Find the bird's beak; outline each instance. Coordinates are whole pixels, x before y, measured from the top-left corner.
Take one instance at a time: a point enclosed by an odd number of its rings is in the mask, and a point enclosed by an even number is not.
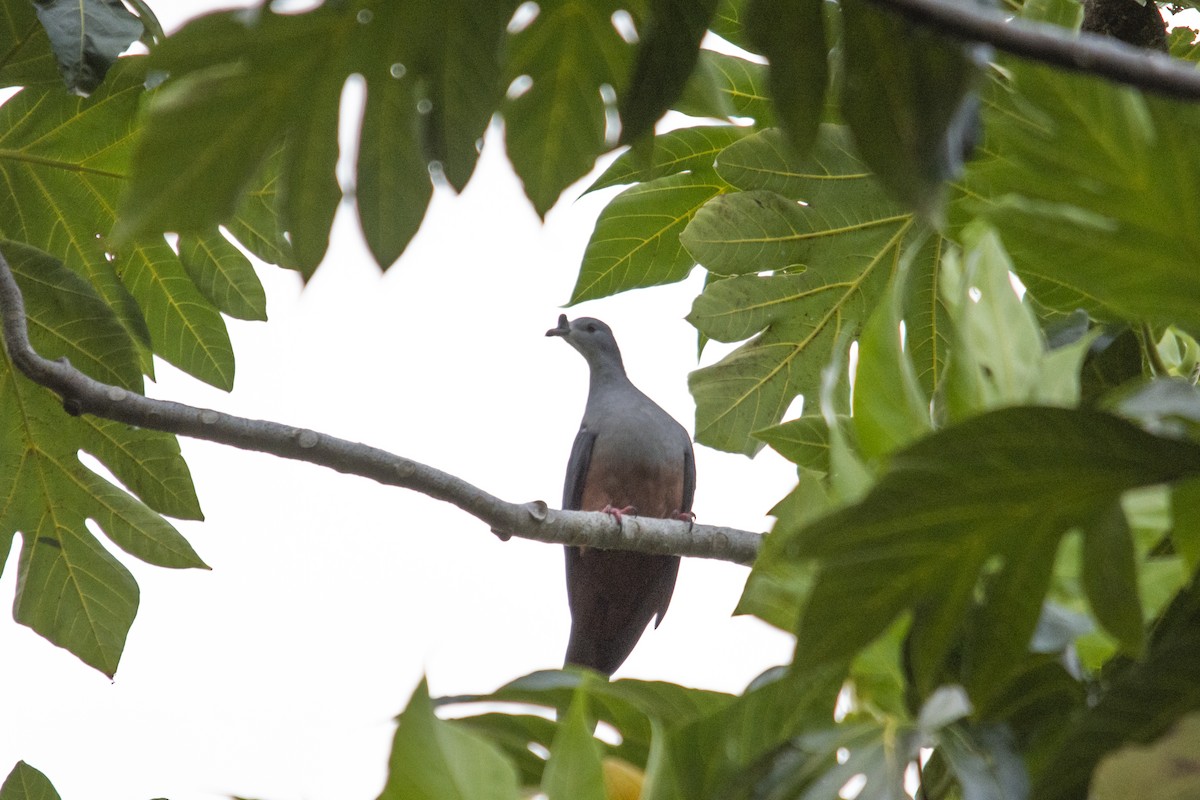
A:
[[[560,314],[557,327],[551,329],[546,332],[546,336],[559,336],[566,337],[571,331],[568,319],[565,314]]]

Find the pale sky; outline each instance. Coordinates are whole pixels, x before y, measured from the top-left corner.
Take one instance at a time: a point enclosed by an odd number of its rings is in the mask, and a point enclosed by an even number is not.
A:
[[[141,607],[113,682],[9,619],[0,622],[0,681],[8,688],[0,728],[0,774],[21,758],[46,773],[66,800],[211,800],[233,794],[270,800],[375,798],[383,783],[393,721],[424,672],[434,694],[484,693],[528,672],[560,665],[568,630],[561,547],[517,540],[501,543],[484,524],[431,498],[306,465],[185,439],[182,443],[207,520],[178,525],[213,570],[177,572],[146,565],[110,547],[133,572],[141,588]],[[587,393],[585,362],[560,340],[544,338],[568,297],[594,220],[613,190],[573,202],[587,181],[571,189],[543,226],[524,199],[493,129],[475,176],[462,197],[439,190],[421,232],[401,260],[382,277],[363,246],[352,208],[338,215],[332,252],[305,290],[294,273],[263,266],[270,323],[229,322],[238,362],[233,394],[211,389],[161,363],[151,394],[249,416],[273,419],[372,444],[456,474],[507,500],[559,502],[565,465]],[[617,675],[737,692],[764,668],[789,661],[792,638],[751,619],[730,617],[749,570],[725,563],[687,559],[663,627],[649,632]],[[702,283],[699,270],[684,284],[624,294],[565,311],[600,317],[614,327],[632,380],[691,430],[695,421],[685,376],[695,365],[695,331],[683,319]],[[768,510],[794,483],[794,468],[767,450],[753,460],[697,446],[696,516],[704,522],[765,531]],[[215,3],[152,3],[168,31]],[[0,599],[14,596],[18,542],[0,579]],[[720,355],[711,345],[704,364]]]

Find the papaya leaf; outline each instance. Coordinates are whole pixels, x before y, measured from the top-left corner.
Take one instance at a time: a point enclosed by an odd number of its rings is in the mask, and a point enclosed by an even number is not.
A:
[[[768,86],[771,94],[775,119],[797,153],[805,153],[815,142],[824,111],[826,87],[829,81],[828,50],[825,34],[823,0],[750,0],[747,5],[748,33],[757,47],[769,60]]]
[[[6,410],[0,430],[0,533],[6,548],[16,531],[22,534],[14,617],[108,676],[115,672],[138,602],[138,588],[128,570],[101,545],[86,524],[89,519],[122,549],[149,563],[176,568],[205,566],[186,541],[156,510],[194,519],[202,516],[175,437],[96,419],[66,416],[56,396],[18,376],[6,356],[0,363],[0,406]],[[64,356],[93,377],[133,389],[142,386],[136,352],[112,311],[83,279],[43,253],[12,243],[2,245],[25,298],[32,344],[48,358]],[[92,454],[124,482],[135,498],[88,469],[77,459],[80,449]]]
[[[1177,480],[1200,471],[1200,447],[1184,441],[1155,437],[1121,419],[1104,413],[1037,407],[1014,407],[986,413],[932,434],[893,455],[884,474],[863,500],[807,526],[791,543],[790,556],[817,562],[816,581],[798,626],[797,666],[816,668],[832,660],[847,658],[878,636],[904,611],[912,611],[915,625],[924,625],[921,675],[936,676],[966,620],[983,566],[993,559],[1019,567],[1022,547],[1045,553],[1035,542],[1053,542],[1070,528],[1090,523],[1100,502],[1113,502],[1128,489]],[[1048,576],[1028,585],[1014,579],[1000,585],[1014,588],[996,593],[989,614],[1005,623],[1010,638],[1028,643],[1038,619]],[[996,675],[1008,675],[1018,654],[987,641],[962,655]],[[858,612],[850,616],[839,611],[851,597]],[[1022,584],[1036,588],[1017,591]]]
[[[597,154],[611,145],[606,134],[608,107],[601,86],[618,93],[624,85],[633,53],[609,19],[622,6],[617,2],[583,3],[556,0],[539,4],[538,16],[512,36],[506,78],[513,88],[503,106],[508,154],[538,214],[544,216],[565,188],[589,172]],[[521,80],[529,82],[518,91]]]
[[[936,226],[943,217],[947,181],[958,176],[975,142],[979,127],[979,103],[975,93],[987,56],[987,49],[978,45],[960,43],[906,21],[899,16],[859,0],[841,3],[844,29],[842,39],[844,72],[842,88],[842,113],[853,132],[860,153],[892,195]]]

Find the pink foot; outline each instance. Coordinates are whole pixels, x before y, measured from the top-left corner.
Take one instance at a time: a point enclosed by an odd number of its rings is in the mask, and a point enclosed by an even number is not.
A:
[[[605,507],[602,511],[614,517],[620,526],[624,517],[622,516],[627,515],[637,516],[637,509],[633,506],[626,506],[622,508],[618,508],[606,503]]]

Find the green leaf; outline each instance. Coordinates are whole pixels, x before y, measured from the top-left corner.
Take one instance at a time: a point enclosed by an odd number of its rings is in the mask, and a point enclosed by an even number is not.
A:
[[[577,691],[553,741],[541,784],[541,788],[549,800],[605,800],[604,784],[599,745],[592,733],[593,725],[587,714],[588,700],[587,690],[581,687]]]
[[[284,223],[289,232],[297,266],[306,278],[311,277],[327,251],[334,217],[343,196],[335,174],[339,151],[337,135],[341,96],[345,75],[333,68],[337,65],[328,65],[323,70],[315,71],[308,92],[306,111],[290,129],[286,137],[283,172],[280,193]]]
[[[772,112],[767,90],[767,66],[746,59],[709,50],[701,50],[693,73],[681,96],[674,104],[674,109],[690,116],[723,119],[753,119],[759,127],[771,124]]]
[[[385,269],[399,258],[421,225],[433,191],[428,165],[421,144],[421,119],[418,109],[417,77],[404,64],[386,65],[370,73],[357,162],[356,200],[364,237],[377,262]],[[402,30],[395,28],[390,35],[403,36]]]
[[[35,8],[39,20],[46,31],[64,81],[71,91],[88,94],[97,88],[118,56],[142,35],[143,27],[141,21],[127,10],[119,0],[35,0]]]
[[[156,511],[176,518],[199,520],[203,518],[187,464],[182,458],[178,441],[174,435],[131,426],[89,415],[78,418],[82,448],[106,465],[128,490]]]
[[[188,373],[212,385],[227,391],[232,389],[234,378],[234,356],[225,323],[219,312],[200,293],[186,272],[178,257],[162,238],[129,246],[115,261],[123,282],[144,310],[153,349],[166,360]]]
[[[578,278],[569,302],[573,304],[637,288],[684,280],[696,263],[680,241],[680,235],[704,204],[726,189],[726,184],[710,169],[696,169],[692,171],[669,175],[630,187],[613,199],[600,214],[584,254]]]
[[[937,752],[944,757],[961,789],[961,796],[965,798],[987,798],[991,800],[1023,800],[1029,796],[1029,778],[1015,743],[1005,730],[992,727],[967,728],[954,726],[940,732],[936,738]]]
[[[823,0],[750,0],[747,5],[747,31],[757,47],[769,60],[768,86],[771,93],[775,120],[786,133],[790,143],[798,153],[806,153],[816,139],[825,104],[825,91],[829,80],[828,53],[825,36]]]
[[[1200,111],[1193,106],[1167,101],[1099,80],[1029,66],[1020,62],[1005,62],[1013,74],[1012,88],[992,92],[987,119],[989,157],[978,160],[967,173],[968,192],[994,199],[980,207],[996,225],[1023,283],[1042,304],[1065,313],[1081,307],[1096,319],[1177,324],[1193,332],[1200,329],[1200,315],[1195,304],[1186,301],[1200,292],[1200,279],[1193,268],[1200,254],[1200,166],[1193,157],[1200,145]]]
[[[484,713],[452,719],[453,724],[461,726],[489,740],[503,751],[517,768],[521,786],[540,786],[546,760],[533,752],[530,747],[531,743],[536,743],[550,751],[559,724],[544,717],[529,714],[497,713]]]
[[[43,773],[23,761],[19,760],[0,787],[0,800],[60,800],[60,796]]]
[[[205,234],[181,236],[179,240],[179,258],[192,281],[205,299],[223,313],[239,319],[265,321],[267,317],[265,291],[250,261],[227,239],[217,230]]]
[[[807,414],[795,419],[753,433],[754,437],[764,442],[785,458],[803,468],[821,473],[829,473],[829,427],[819,414]],[[845,437],[853,436],[853,423],[849,416],[841,415],[837,419]]]
[[[310,122],[310,94],[317,75],[336,76],[338,59],[344,59],[357,23],[349,11],[332,11],[328,5],[310,13],[282,15],[266,11],[249,18],[231,11],[196,20],[163,42],[152,54],[151,67],[171,73],[171,78],[154,92],[147,110],[113,236],[120,245],[160,231],[200,233],[231,216],[255,173],[284,134]],[[307,136],[325,135],[336,144],[336,126]],[[285,176],[296,163],[285,158]],[[222,42],[219,51],[212,50],[212,41]],[[318,118],[330,123],[328,113]]]
[[[4,254],[24,294],[30,337],[36,348],[46,357],[66,357],[71,364],[96,380],[140,392],[143,384],[136,351],[112,311],[89,284],[46,253],[15,242],[2,242]]]
[[[295,267],[295,259],[278,208],[278,196],[283,157],[283,147],[277,147],[267,157],[251,181],[234,214],[225,224],[228,229],[241,244],[255,256],[269,263],[287,267]]]
[[[1106,630],[1118,639],[1129,654],[1136,657],[1142,652],[1144,641],[1142,611],[1139,599],[1137,566],[1132,534],[1120,503],[1114,503],[1099,512],[1093,522],[1084,528],[1083,549],[1083,583],[1095,617]]]
[[[127,167],[137,105],[142,94],[142,59],[123,59],[96,93],[85,99],[70,95],[60,90],[24,90],[0,106],[0,177],[7,190],[0,193],[0,236],[55,254],[65,265],[86,278],[117,313],[129,336],[148,343],[149,334],[137,304],[117,277],[102,237],[116,219],[112,215]]]
[[[0,42],[5,43],[0,51],[0,86],[61,86],[61,79],[45,28],[39,23],[32,2],[6,2],[0,15]]]
[[[787,555],[788,543],[806,523],[824,514],[831,504],[827,489],[821,480],[811,472],[801,469],[796,487],[769,512],[778,519],[756,559],[737,607],[735,614],[752,614],[782,630],[795,631],[800,609],[811,586],[814,570],[810,564],[801,563]]]
[[[509,157],[536,211],[543,217],[566,187],[591,170],[597,155],[606,148],[606,107],[601,86],[622,87],[632,57],[631,49],[609,19],[619,6],[616,2],[582,3],[566,0],[540,3],[538,16],[511,39],[507,70],[510,84],[523,76],[531,81],[522,93],[505,101],[503,108]]]
[[[1030,528],[1026,536],[1018,540],[1010,535],[1010,541],[995,540],[986,545],[993,549],[990,557],[1000,556],[1003,560],[1000,566],[982,577],[979,603],[966,623],[962,672],[972,696],[982,707],[1012,679],[1020,673],[1020,665],[1031,649],[1031,641],[1044,614],[1044,599],[1051,585],[1056,555],[1062,532],[1054,525]],[[940,679],[945,643],[956,638],[962,604],[967,602],[977,583],[977,569],[964,575],[956,573],[943,579],[948,586],[951,580],[962,594],[944,604],[945,612],[936,618],[941,627],[925,624],[919,626],[920,633],[911,644],[915,681],[926,692]]]
[[[463,705],[473,703],[493,704],[497,702],[529,704],[553,709],[558,719],[564,719],[576,692],[585,686],[589,696],[589,715],[612,726],[620,735],[620,745],[604,747],[608,754],[636,765],[646,764],[653,748],[662,748],[659,732],[665,727],[674,727],[713,712],[732,701],[731,695],[681,687],[670,683],[626,680],[611,682],[597,680],[595,673],[573,669],[569,671],[541,671],[519,678],[489,695],[442,698],[439,704]],[[549,748],[552,743],[546,730],[524,723],[501,726],[492,721],[487,723],[490,729],[500,728],[502,732],[498,744],[507,747],[525,748],[531,740]],[[541,774],[539,765],[531,764],[525,768],[531,773]],[[469,725],[474,717],[462,717],[455,723]],[[529,732],[537,735],[520,742],[516,738]]]
[[[666,730],[662,759],[655,770],[647,770],[653,780],[649,796],[655,798],[686,798],[732,796],[746,796],[745,790],[758,774],[763,760],[769,758],[796,736],[828,721],[842,681],[842,674],[832,670],[816,676],[800,676],[781,666],[760,675],[743,695],[710,714]]]
[[[729,125],[707,125],[677,129],[654,137],[650,160],[643,161],[635,150],[630,149],[617,158],[587,190],[591,191],[617,185],[650,181],[684,172],[702,172],[711,171],[717,158],[727,147],[751,133],[747,129]]]
[[[421,99],[428,101],[427,113],[423,114],[422,138],[426,155],[441,166],[441,172],[454,189],[461,192],[471,177],[479,156],[478,145],[504,96],[504,50],[512,44],[505,31],[518,4],[516,0],[479,3],[474,0],[420,0],[405,3],[373,2],[373,18],[365,27],[399,31],[401,38],[396,51],[384,53],[387,65],[401,64],[422,89]],[[352,53],[357,58],[379,59],[379,53],[369,51]],[[356,8],[348,5],[345,14],[359,26]],[[541,3],[542,14],[550,3]]]
[[[914,624],[924,626],[921,653],[924,676],[934,676],[957,640],[974,596],[973,588],[988,560],[1012,561],[1016,570],[1028,555],[1031,570],[1038,567],[1030,553],[1045,552],[1039,545],[1093,519],[1098,504],[1114,502],[1127,489],[1180,479],[1200,470],[1200,447],[1180,441],[1155,437],[1110,414],[1049,408],[1019,407],[990,412],[932,434],[892,456],[889,468],[862,501],[806,527],[791,545],[791,557],[817,560],[817,580],[799,623],[796,664],[811,668],[849,657],[880,634],[906,609],[914,613]],[[1011,637],[1030,640],[1040,607],[1037,588],[1019,594],[1020,602],[991,603],[990,616],[1006,620]],[[1012,667],[1003,663],[1011,653],[991,653],[989,640],[962,655],[1002,676]],[[1000,598],[1016,595],[1019,581],[1006,579]],[[847,602],[854,602],[855,615],[842,613]]]
[[[511,762],[492,744],[462,727],[439,719],[435,716],[426,681],[422,679],[399,720],[390,755],[388,776],[379,800],[516,800],[518,793],[517,776]]]
[[[837,726],[812,726],[772,753],[759,768],[760,777],[753,787],[753,797],[780,800],[788,798],[820,798],[837,796],[839,789],[852,780],[863,783],[864,797],[898,800],[904,797],[904,775],[910,761],[915,758],[920,738],[911,725],[896,725],[894,720],[853,719]]]
[[[203,567],[203,563],[173,527],[146,506],[85,468],[76,455],[81,449],[93,454],[151,507],[189,517],[200,517],[191,482],[174,437],[100,420],[67,416],[56,395],[17,376],[6,358],[0,362],[0,407],[13,411],[0,417],[0,537],[6,545],[17,531],[23,533],[14,618],[106,674],[113,675],[138,604],[138,588],[129,572],[100,545],[85,523],[90,519],[124,549],[149,562],[172,567]],[[33,345],[48,359],[68,355],[73,363],[100,378],[135,390],[142,386],[135,352],[115,316],[87,282],[47,255],[8,242],[3,248],[24,295]]]
[[[730,146],[722,152],[718,166],[719,174],[732,185],[744,190],[765,189],[794,200],[802,200],[811,205],[826,205],[838,207],[867,204],[882,214],[886,208],[892,214],[902,214],[901,209],[884,197],[873,181],[869,170],[853,150],[848,129],[838,125],[822,125],[814,148],[803,156],[797,156],[778,129],[766,129]]]
[[[912,261],[906,295],[903,300],[903,314],[906,327],[906,352],[917,373],[917,381],[925,396],[933,397],[943,378],[950,347],[952,327],[948,310],[939,290],[943,257],[950,244],[948,240],[935,234],[926,239]]]
[[[1038,379],[1043,346],[1041,332],[1032,312],[1018,297],[1009,280],[1010,263],[997,237],[983,228],[973,228],[966,233],[969,244],[961,259],[952,254],[942,261],[942,295],[954,321],[954,354],[949,366],[945,391],[947,409],[951,419],[961,419],[973,413],[1007,404],[1016,404],[1032,399]],[[1005,331],[1005,336],[997,336],[996,331]]]
[[[869,318],[860,339],[853,404],[853,420],[859,449],[866,458],[879,458],[921,436],[931,428],[929,401],[918,384],[914,368],[901,345],[901,304],[914,254],[923,243],[917,242],[902,258],[901,267],[895,274],[888,290]]]
[[[853,131],[859,152],[893,196],[931,221],[940,221],[945,194],[944,182],[957,176],[972,146],[978,126],[978,104],[973,94],[987,53],[977,45],[965,45],[943,37],[860,0],[842,3],[844,71],[842,102],[843,117]]]
[[[746,14],[745,0],[721,0],[708,27],[711,32],[731,43],[753,53],[753,47],[746,32],[745,18]]]
[[[1106,670],[1106,691],[1058,732],[1057,746],[1051,756],[1042,760],[1035,776],[1032,797],[1036,800],[1062,800],[1085,796],[1096,765],[1104,755],[1126,744],[1151,742],[1166,732],[1181,718],[1200,709],[1200,686],[1194,679],[1195,665],[1200,658],[1200,584],[1194,577],[1191,584],[1178,594],[1153,629],[1143,657],[1138,661],[1121,660]]]
[[[127,634],[137,610],[139,590],[131,574],[84,528],[83,521],[70,509],[48,508],[39,521],[29,524],[19,523],[24,533],[18,568],[14,619],[32,629],[53,643],[69,650],[86,663],[111,677],[115,674]],[[43,464],[53,467],[59,474],[53,476],[57,481],[80,480],[80,469],[58,464],[46,457],[34,456],[21,466],[24,489],[32,492],[38,489],[35,474]],[[70,498],[77,507],[83,498],[77,495]],[[41,488],[43,497],[50,493],[47,488]]]
[[[628,87],[620,95],[621,143],[631,143],[652,132],[655,123],[680,96],[697,61],[700,43],[716,10],[717,0],[649,0],[650,16],[639,31],[640,39]]]
[[[1183,558],[1189,571],[1194,574],[1200,566],[1200,480],[1183,481],[1173,488],[1171,499],[1171,513],[1173,521],[1171,537],[1177,551]]]
[[[858,329],[881,294],[910,232],[912,218],[869,205],[844,210],[830,205],[803,206],[768,191],[752,191],[718,196],[701,210],[682,236],[685,245],[709,271],[721,274],[740,273],[738,277],[711,282],[697,299],[688,318],[701,333],[718,341],[731,342],[756,337],[715,364],[693,372],[688,383],[697,402],[697,441],[721,449],[753,455],[762,445],[750,438],[751,433],[779,423],[786,408],[798,394],[815,397],[822,365],[831,359],[840,333]],[[804,273],[760,276],[751,273],[788,267],[799,264],[809,267]]]

